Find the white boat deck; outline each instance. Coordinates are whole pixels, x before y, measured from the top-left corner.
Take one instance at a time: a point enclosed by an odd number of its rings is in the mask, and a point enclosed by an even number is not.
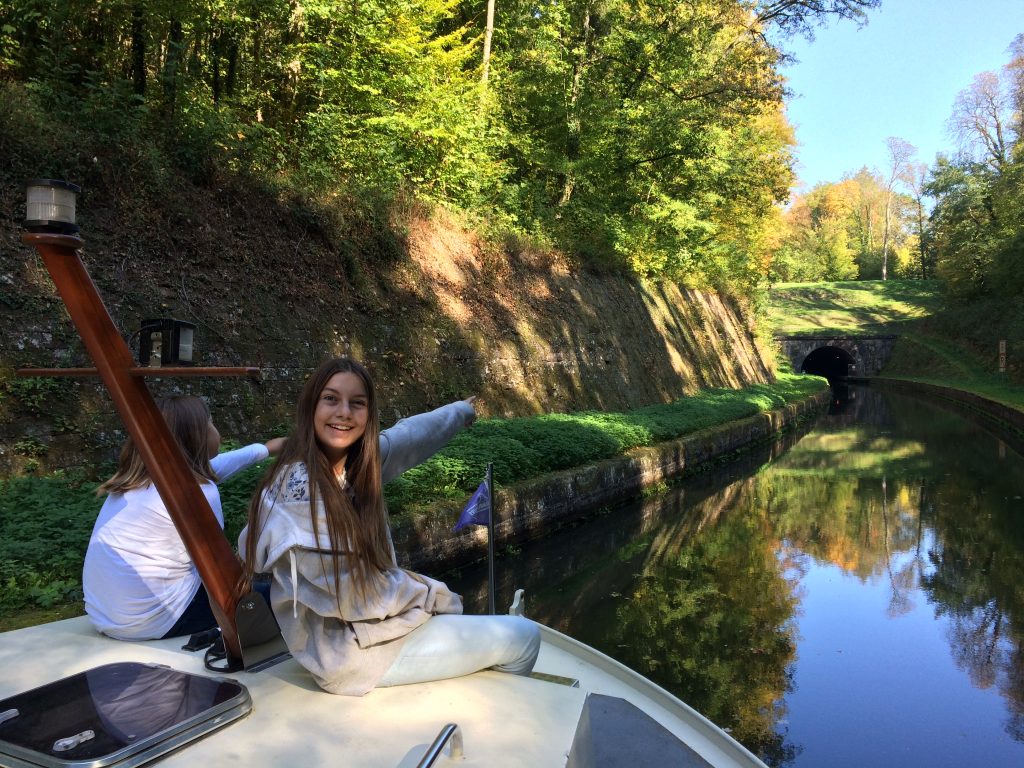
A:
[[[581,644],[544,628],[544,641],[536,671],[580,679],[580,688],[495,672],[483,672],[457,679],[371,691],[364,697],[335,696],[322,691],[292,658],[257,673],[240,672],[229,675],[248,687],[254,705],[250,715],[165,757],[161,763],[169,768],[200,765],[237,766],[415,766],[445,723],[458,723],[464,738],[464,757],[455,762],[468,766],[518,766],[563,768],[588,691],[630,700],[701,755],[711,766],[763,766],[756,758],[683,703],[635,673]],[[99,636],[85,617],[0,634],[0,699],[93,667],[123,660],[162,664],[186,672],[215,676],[203,667],[203,653],[180,650],[184,639],[131,643]],[[436,763],[440,766],[453,763],[445,754]]]

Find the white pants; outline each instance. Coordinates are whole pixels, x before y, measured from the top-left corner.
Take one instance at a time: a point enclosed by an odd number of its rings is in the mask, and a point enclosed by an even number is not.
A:
[[[409,634],[398,657],[377,685],[383,687],[410,684],[463,676],[484,669],[491,668],[515,674],[528,675],[532,670],[540,649],[539,630],[535,623],[522,617],[501,615],[453,615],[443,614],[431,617],[426,623]]]

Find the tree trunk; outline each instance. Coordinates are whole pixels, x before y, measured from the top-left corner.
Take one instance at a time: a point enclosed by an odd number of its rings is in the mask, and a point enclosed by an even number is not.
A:
[[[491,53],[491,47],[494,24],[495,6],[495,0],[488,0],[487,5],[486,23],[484,43],[483,62],[481,82],[485,90],[488,83],[489,75],[489,68]]]
[[[222,43],[222,33],[218,31],[211,34],[210,46],[212,62],[212,93],[214,106],[219,103],[221,91],[221,78],[220,63]]]
[[[183,33],[182,24],[179,19],[171,19],[165,62],[162,77],[165,116],[169,117],[174,114],[176,107],[176,97],[183,43]]]
[[[131,78],[133,82],[133,90],[136,95],[144,95],[146,86],[145,56],[146,50],[144,9],[141,2],[136,2],[132,8],[131,37]]]
[[[591,16],[592,4],[588,3],[583,10],[582,23],[582,34],[579,54],[573,66],[573,74],[567,108],[566,167],[558,206],[565,206],[570,199],[575,187],[575,177],[574,166],[580,155],[582,124],[579,103],[582,93],[583,79],[590,55],[593,41],[593,29],[591,25]]]
[[[237,37],[233,36],[230,42],[227,55],[227,70],[225,88],[226,95],[230,98],[234,96],[235,92],[237,75],[237,69],[239,49]]]
[[[885,210],[884,215],[883,242],[882,253],[882,281],[887,280],[887,268],[888,250],[890,226],[891,208],[891,199],[892,195],[891,190],[887,191]]]
[[[927,279],[926,258],[926,250],[924,232],[924,211],[922,202],[919,197],[916,201],[917,205],[919,257],[921,264],[921,276],[922,280]]]

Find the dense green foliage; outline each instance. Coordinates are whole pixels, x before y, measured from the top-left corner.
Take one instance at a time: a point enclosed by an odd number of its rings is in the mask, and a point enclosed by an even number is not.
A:
[[[947,281],[953,299],[960,302],[985,296],[1024,297],[1024,273],[1021,269],[1021,254],[1024,249],[1024,146],[1020,146],[1013,158],[997,171],[981,163],[940,158],[929,187],[938,200],[932,218],[939,258],[939,274]]]
[[[81,599],[81,576],[84,553],[99,505],[95,495],[95,484],[82,484],[74,477],[58,473],[48,477],[30,476],[0,480],[0,614],[28,605],[47,606],[70,599]]]
[[[782,374],[774,385],[753,385],[740,390],[709,389],[671,403],[654,405],[623,413],[586,412],[571,414],[553,414],[512,419],[492,419],[479,422],[473,429],[459,435],[435,457],[391,482],[387,488],[388,503],[394,513],[445,498],[463,498],[481,482],[487,462],[493,462],[495,483],[510,484],[526,478],[619,455],[630,449],[670,440],[695,431],[776,408],[819,390],[824,385],[820,379]]]
[[[372,213],[397,197],[427,199],[480,212],[579,254],[589,263],[739,290],[755,285],[766,271],[766,236],[791,183],[790,131],[782,114],[779,38],[806,32],[829,15],[859,20],[879,0],[571,0],[565,3],[512,0],[499,3],[488,79],[481,78],[484,4],[458,0],[272,0],[215,0],[201,4],[174,0],[11,0],[0,6],[0,105],[5,113],[37,116],[74,140],[53,142],[52,168],[38,170],[99,187],[157,179],[169,165],[185,170],[197,183],[213,184],[223,173],[235,173],[334,203],[349,216]]]
[[[495,462],[495,481],[503,484],[616,455],[630,448],[653,443],[777,407],[820,390],[825,382],[814,377],[783,376],[775,385],[759,385],[740,390],[710,390],[677,402],[624,413],[582,413],[479,421],[473,429],[458,436],[444,451],[386,486],[386,498],[394,514],[440,499],[465,498],[482,479],[487,461]],[[0,613],[31,605],[43,606],[80,597],[82,564],[91,529],[101,502],[95,498],[95,485],[62,473],[46,477],[16,477],[0,483]],[[238,473],[220,486],[228,539],[234,543],[244,523],[248,502],[265,464]]]
[[[772,280],[793,281],[845,280],[851,279],[874,280],[882,277],[882,263],[886,261],[887,277],[906,278],[934,277],[934,256],[927,233],[922,236],[925,220],[918,206],[919,199],[899,189],[891,189],[881,174],[863,169],[837,183],[821,183],[806,194],[796,196],[783,217],[781,235],[772,266]]]

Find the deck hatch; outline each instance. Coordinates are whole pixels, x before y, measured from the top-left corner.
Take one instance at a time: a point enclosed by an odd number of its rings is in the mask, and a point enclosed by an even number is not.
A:
[[[0,701],[0,712],[16,711],[16,715],[0,722],[0,766],[59,768],[77,766],[82,768],[129,767],[143,765],[185,744],[247,715],[253,706],[246,687],[228,678],[212,678],[181,672],[162,665],[125,662],[100,666],[47,684]]]

